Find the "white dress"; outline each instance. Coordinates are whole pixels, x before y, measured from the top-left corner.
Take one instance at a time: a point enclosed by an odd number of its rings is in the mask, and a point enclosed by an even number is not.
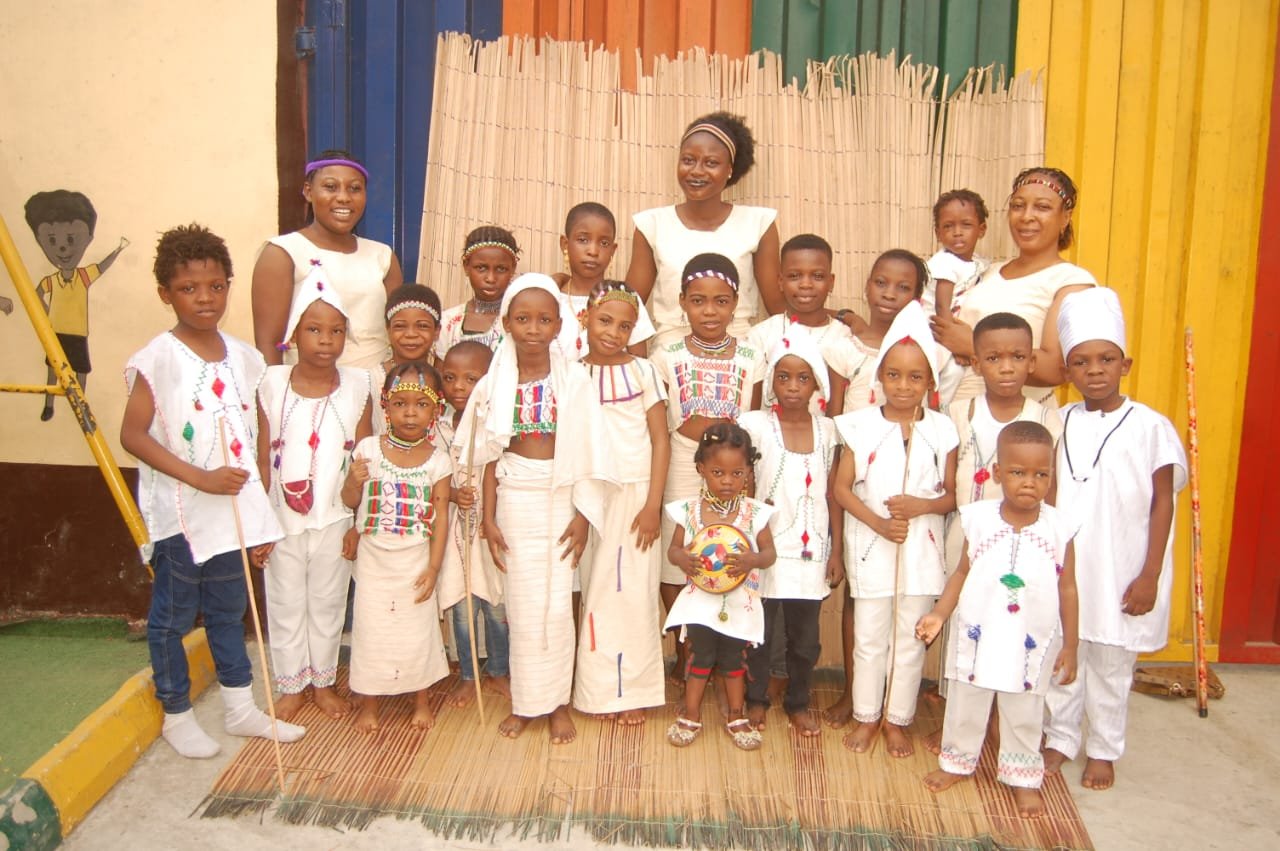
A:
[[[739,425],[751,435],[753,444],[762,456],[755,464],[757,498],[774,508],[771,524],[777,558],[775,565],[761,574],[761,595],[767,599],[793,599],[822,600],[831,592],[826,580],[827,559],[832,551],[826,495],[837,439],[834,421],[826,417],[812,416],[813,451],[806,453],[792,452],[785,447],[777,416],[771,411],[750,411],[740,416]]]
[[[144,378],[153,396],[154,416],[148,433],[173,455],[203,470],[223,468],[223,430],[219,423],[225,423],[225,443],[231,466],[246,470],[249,478],[235,499],[198,490],[139,462],[138,505],[147,527],[149,542],[141,548],[144,559],[150,559],[153,543],[180,534],[187,539],[195,563],[200,565],[215,555],[239,549],[233,506],[239,509],[246,548],[278,540],[284,535],[267,498],[256,460],[257,436],[256,394],[267,367],[260,352],[239,339],[221,333],[226,354],[217,362],[205,361],[170,332],[164,332],[129,358],[125,368],[126,393],[132,393],[137,377]]]
[[[728,332],[739,339],[748,333],[753,317],[759,312],[759,289],[754,270],[754,255],[763,236],[776,221],[777,211],[773,209],[734,204],[727,219],[714,231],[692,230],[681,221],[674,206],[653,208],[636,213],[633,218],[636,229],[644,236],[652,250],[657,272],[648,304],[657,330],[650,352],[689,332],[689,325],[679,302],[682,274],[688,261],[702,253],[719,253],[733,262],[739,273],[739,300]]]
[[[1134,652],[1151,652],[1164,648],[1168,637],[1176,515],[1165,548],[1154,610],[1140,617],[1122,613],[1121,600],[1129,584],[1141,573],[1147,552],[1154,472],[1172,464],[1175,494],[1187,484],[1186,454],[1173,426],[1164,416],[1142,404],[1126,399],[1115,412],[1089,412],[1081,401],[1063,409],[1063,433],[1058,447],[1056,504],[1071,515],[1079,530],[1075,542],[1077,587],[1080,600],[1079,640],[1121,647]]]
[[[340,365],[372,369],[386,359],[389,351],[385,317],[387,291],[384,282],[394,256],[391,247],[376,241],[358,237],[355,252],[347,253],[320,248],[299,231],[270,238],[268,242],[285,250],[293,261],[294,293],[313,268],[313,260],[317,261],[327,270],[344,306],[349,322],[348,334],[343,353],[338,360]],[[287,360],[296,360],[296,352],[290,351]]]
[[[1046,316],[1058,291],[1066,286],[1098,283],[1093,275],[1084,268],[1063,261],[1037,272],[1013,279],[1005,279],[1002,274],[1007,261],[989,268],[979,282],[965,295],[958,318],[973,328],[984,317],[999,312],[1009,312],[1024,318],[1031,326],[1033,346],[1040,346]],[[968,399],[985,391],[981,377],[972,367],[968,367],[954,395],[954,399]],[[1056,405],[1052,388],[1036,387],[1028,384],[1024,388],[1024,395],[1051,406]]]
[[[964,506],[959,512],[970,554],[970,568],[952,618],[952,635],[946,677],[980,688],[1011,693],[1030,691],[1043,695],[1047,690],[1061,635],[1058,583],[1072,533],[1066,517],[1045,503],[1036,522],[1016,531],[1000,514],[1002,499],[990,499]]]
[[[371,477],[362,488],[355,521],[360,537],[355,573],[356,582],[350,666],[350,687],[357,694],[386,695],[420,691],[448,675],[448,667],[438,620],[438,607],[434,597],[416,604],[414,582],[428,568],[434,510],[430,500],[433,485],[452,474],[448,453],[436,450],[421,466],[408,468],[395,465],[384,456],[378,437],[367,437],[356,446],[355,457],[369,460]]]
[[[738,587],[724,594],[713,594],[703,590],[686,577],[685,587],[674,602],[663,627],[663,631],[690,624],[701,625],[724,635],[758,645],[764,640],[764,615],[760,592],[760,570],[752,570]],[[698,531],[709,525],[722,523],[734,526],[748,538],[753,550],[757,549],[757,535],[769,525],[774,509],[760,501],[744,497],[737,515],[724,519],[717,515],[703,516],[700,510],[701,500],[696,497],[667,504],[664,511],[673,521],[683,527],[685,544],[689,545]]]
[[[638,358],[624,364],[604,366],[585,364],[599,395],[607,435],[618,454],[617,474],[620,487],[605,506],[602,528],[592,530],[590,547],[580,563],[582,607],[572,705],[580,711],[599,714],[660,705],[665,701],[660,615],[655,589],[659,582],[661,543],[656,541],[647,551],[639,550],[631,524],[648,500],[652,453],[647,417],[650,409],[665,402],[665,391],[650,361]]]
[[[950,280],[954,285],[951,303],[951,312],[953,316],[958,315],[966,295],[974,287],[991,264],[989,259],[974,254],[967,262],[946,249],[937,252],[926,263],[930,278],[926,285],[921,301],[927,314],[932,315],[936,312],[936,280]]]
[[[834,418],[842,444],[855,455],[856,475],[853,490],[860,500],[879,517],[889,517],[885,500],[904,493],[930,500],[943,493],[948,453],[957,447],[958,437],[950,419],[926,408],[923,419],[914,424],[909,464],[901,424],[884,419],[882,408],[872,407]],[[855,598],[882,598],[895,596],[895,568],[899,547],[847,512],[845,516],[845,558],[850,594]],[[901,574],[896,593],[908,596],[938,596],[944,586],[944,516],[937,514],[927,514],[909,520],[907,540],[902,544]],[[904,464],[908,472],[904,491]]]

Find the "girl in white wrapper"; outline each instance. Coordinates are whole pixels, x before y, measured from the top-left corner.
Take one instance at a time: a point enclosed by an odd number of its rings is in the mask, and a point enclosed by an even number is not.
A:
[[[614,478],[596,391],[584,367],[564,354],[574,349],[578,323],[550,277],[528,273],[514,280],[503,296],[499,314],[503,336],[488,373],[475,388],[455,431],[454,455],[485,465],[482,500],[482,532],[498,569],[505,572],[505,597],[509,632],[512,711],[499,725],[500,735],[516,738],[535,718],[548,717],[552,744],[567,744],[577,736],[569,710],[574,668],[573,576],[587,543],[589,527],[601,528],[606,495]]]
[[[438,415],[441,396],[441,378],[433,368],[419,360],[394,367],[385,380],[382,399],[387,419],[386,434],[364,438],[358,445],[342,491],[343,503],[356,510],[356,527],[360,534],[355,572],[356,585],[350,667],[350,688],[361,700],[355,723],[361,729],[372,733],[379,728],[379,696],[414,692],[413,728],[426,729],[434,724],[427,688],[448,674],[437,605],[432,599],[445,551],[452,465],[448,454],[435,448],[426,438]]]
[[[736,746],[744,750],[759,749],[763,736],[746,717],[746,655],[750,647],[762,644],[764,637],[764,609],[760,594],[760,571],[775,563],[776,555],[768,523],[775,509],[747,496],[753,463],[758,457],[748,433],[732,423],[718,423],[702,433],[694,459],[702,484],[699,496],[666,504],[666,513],[676,524],[667,556],[689,579],[669,611],[664,628],[682,627],[680,641],[692,645],[683,712],[667,731],[668,742],[680,748],[690,745],[701,731],[701,705],[712,670],[719,670],[728,707],[726,730]],[[708,556],[689,549],[702,529],[714,525],[732,526],[745,537],[751,548],[740,552],[725,546],[721,581],[746,578],[726,593],[713,593],[694,583]]]

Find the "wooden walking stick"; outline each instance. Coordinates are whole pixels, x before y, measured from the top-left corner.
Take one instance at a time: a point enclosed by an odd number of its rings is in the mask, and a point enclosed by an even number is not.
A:
[[[880,727],[872,744],[871,751],[888,723],[888,715],[892,694],[896,662],[899,604],[901,593],[901,579],[903,556],[905,541],[896,545],[894,576],[894,585],[891,614],[891,641],[889,663],[887,670],[886,686],[880,721]],[[911,449],[914,441],[915,423],[915,411],[912,416],[908,429],[908,434],[904,454],[905,458],[902,482],[900,493],[905,497],[907,490]]]
[[[261,625],[252,578],[237,496],[232,494],[231,502],[248,595],[248,603],[255,631],[261,668],[266,685],[265,690],[271,726],[278,781],[281,794],[285,795],[285,779],[282,754],[278,732],[272,685]],[[219,418],[219,425],[224,466],[231,466],[225,418]]]
[[[1187,379],[1189,450],[1189,471],[1192,518],[1192,579],[1194,630],[1194,654],[1196,670],[1196,693],[1198,713],[1201,718],[1208,717],[1208,669],[1205,657],[1205,630],[1201,518],[1199,493],[1198,431],[1195,379],[1195,365],[1192,328],[1187,327],[1185,334],[1185,359]]]
[[[464,587],[472,670],[480,724],[484,727],[485,717],[479,667],[471,576],[473,540],[475,532],[473,527],[475,512],[475,502],[464,514],[464,549],[463,553]],[[467,472],[467,486],[474,490],[473,468],[476,424],[479,418],[478,409],[472,419],[469,432],[466,466]]]

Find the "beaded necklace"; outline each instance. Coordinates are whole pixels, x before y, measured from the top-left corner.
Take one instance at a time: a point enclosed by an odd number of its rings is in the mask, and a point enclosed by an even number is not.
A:
[[[732,335],[727,335],[721,340],[714,343],[710,343],[701,339],[696,334],[692,333],[689,336],[690,341],[706,355],[711,356],[724,356],[736,340]]]
[[[772,411],[769,417],[777,444],[782,449],[782,459],[769,486],[765,501],[776,504],[775,497],[782,482],[790,456],[794,455],[802,459],[804,476],[804,494],[797,501],[794,523],[786,530],[780,530],[779,536],[792,528],[798,521],[801,525],[801,560],[810,561],[814,558],[814,553],[809,547],[811,539],[809,528],[815,525],[814,509],[816,500],[810,492],[813,483],[811,459],[815,452],[823,459],[824,470],[829,476],[831,453],[822,445],[821,434],[816,421],[811,418],[811,426],[813,430],[813,450],[809,453],[798,453],[787,450],[779,418]],[[825,555],[825,538],[823,547]]]
[[[736,514],[741,508],[743,496],[741,491],[725,501],[711,494],[704,479],[700,489],[699,512],[699,522],[701,505],[704,500],[715,513],[726,519],[732,514]]]
[[[493,300],[483,300],[477,297],[473,297],[470,301],[470,312],[478,314],[495,314],[499,313],[501,306],[501,299]]]
[[[287,502],[290,497],[301,499],[313,486],[317,465],[317,451],[321,442],[320,430],[331,404],[333,394],[338,388],[340,380],[336,371],[329,390],[320,404],[312,406],[312,418],[310,434],[307,440],[311,455],[306,480],[294,482],[279,481]],[[285,437],[289,420],[294,410],[304,397],[292,390],[291,384],[293,371],[291,367],[281,395],[281,411],[278,437],[270,441],[270,448],[275,452],[272,466],[277,472],[281,471],[283,453],[286,443]],[[353,443],[346,439],[345,428],[339,421],[344,433],[344,449],[349,451]],[[292,392],[293,404],[285,407]]]
[[[388,445],[402,452],[407,452],[419,446],[427,440],[428,436],[425,432],[422,436],[415,440],[407,441],[400,438],[395,435],[393,430],[389,429],[385,435]]]

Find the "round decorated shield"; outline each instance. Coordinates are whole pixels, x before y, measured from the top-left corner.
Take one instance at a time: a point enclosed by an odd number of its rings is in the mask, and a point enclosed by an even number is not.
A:
[[[698,573],[692,577],[692,582],[704,591],[715,594],[727,593],[740,585],[746,579],[746,574],[736,577],[730,577],[725,574],[727,556],[731,554],[751,551],[751,546],[745,535],[735,527],[725,524],[714,524],[704,528],[695,535],[688,551],[699,557],[701,565]]]

